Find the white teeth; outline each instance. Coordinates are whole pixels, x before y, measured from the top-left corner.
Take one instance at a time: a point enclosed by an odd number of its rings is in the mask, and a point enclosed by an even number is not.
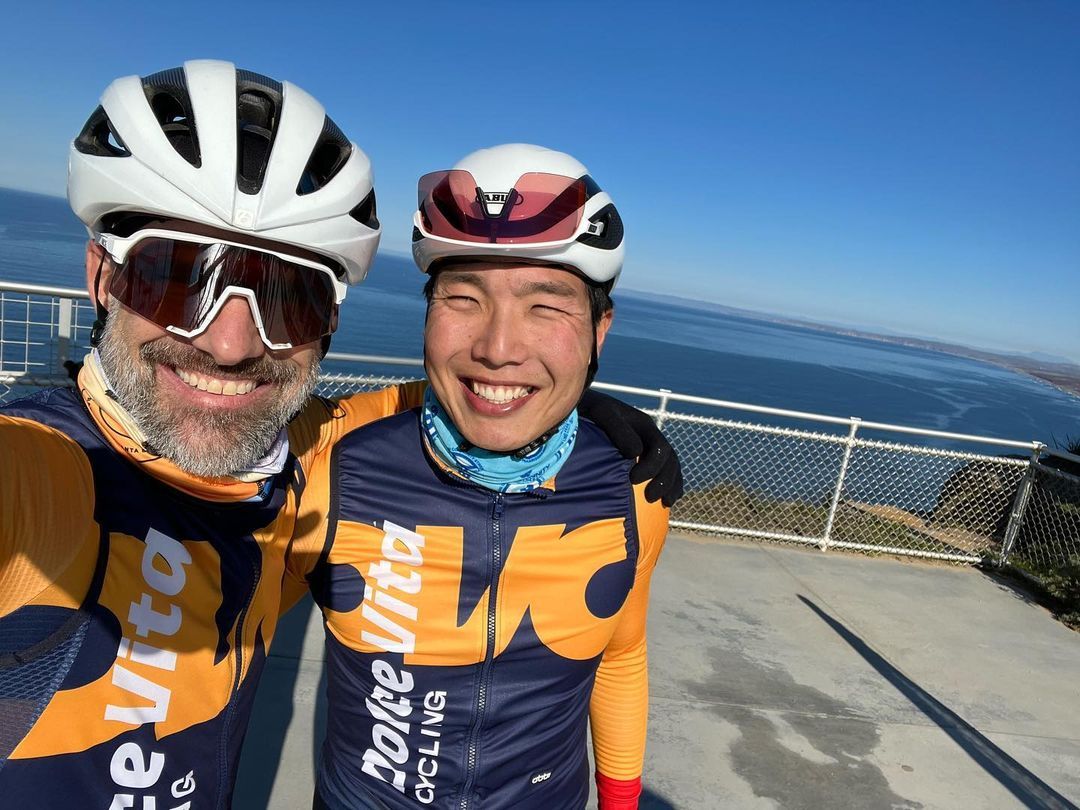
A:
[[[525,386],[494,386],[480,383],[472,379],[470,385],[473,393],[485,400],[497,404],[504,404],[523,397],[531,393],[535,389]]]
[[[196,389],[226,396],[247,395],[257,387],[257,382],[249,380],[221,380],[186,371],[177,367],[175,371],[177,375],[183,382]]]

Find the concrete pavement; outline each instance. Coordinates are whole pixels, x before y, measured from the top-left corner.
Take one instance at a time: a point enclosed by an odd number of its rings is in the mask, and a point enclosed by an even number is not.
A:
[[[1006,583],[977,570],[766,545],[731,543],[672,535],[655,574],[650,617],[650,727],[642,808],[961,808],[1070,807],[1080,801],[1080,634],[1070,631]],[[285,618],[264,675],[243,758],[235,803],[236,810],[308,808],[325,704],[321,681],[322,626],[307,602]]]

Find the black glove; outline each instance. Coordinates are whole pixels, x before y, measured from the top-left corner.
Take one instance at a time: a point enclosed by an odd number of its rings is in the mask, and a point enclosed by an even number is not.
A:
[[[630,480],[633,485],[652,479],[643,492],[650,503],[660,499],[665,507],[671,507],[683,495],[683,482],[680,463],[674,449],[650,417],[641,411],[610,396],[588,389],[583,395],[578,407],[579,413],[592,421],[606,433],[613,446],[625,457],[639,459],[630,471]]]

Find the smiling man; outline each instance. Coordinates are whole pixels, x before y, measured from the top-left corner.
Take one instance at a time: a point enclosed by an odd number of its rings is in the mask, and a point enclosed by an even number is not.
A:
[[[333,495],[325,544],[311,580],[326,623],[329,713],[314,807],[335,810],[370,808],[583,808],[590,793],[586,733],[591,725],[602,810],[636,809],[640,791],[648,700],[645,629],[649,582],[667,531],[667,510],[628,481],[628,464],[576,407],[593,374],[614,314],[609,293],[623,262],[623,228],[616,208],[579,162],[565,154],[520,143],[475,152],[452,169],[421,178],[414,233],[414,258],[429,278],[424,364],[431,384],[421,407],[346,434],[315,478],[330,479]]]
[[[585,384],[581,371],[589,367],[592,351],[600,349],[612,320],[610,305],[592,312],[588,286],[578,276],[553,267],[479,262],[451,265],[433,275],[425,337],[426,369],[433,388],[451,421],[475,446],[504,453],[517,450],[535,440],[537,426],[558,426],[575,407]],[[508,305],[495,308],[488,302],[504,302]]]
[[[74,389],[49,389],[0,409],[0,796],[11,807],[228,807],[249,707],[281,607],[287,543],[294,530],[304,460],[333,440],[333,430],[398,411],[409,402],[397,389],[338,406],[309,398],[347,284],[363,280],[380,237],[369,161],[303,89],[220,62],[199,61],[146,77],[128,76],[112,83],[70,149],[68,194],[73,210],[91,232],[86,254],[88,287],[99,314],[93,339],[99,346],[87,359]]]

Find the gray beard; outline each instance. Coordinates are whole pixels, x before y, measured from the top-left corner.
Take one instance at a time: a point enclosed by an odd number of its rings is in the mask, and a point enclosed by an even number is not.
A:
[[[121,307],[114,305],[109,313],[103,337],[98,347],[102,368],[118,401],[142,431],[149,450],[167,459],[186,472],[203,477],[220,477],[251,469],[268,454],[280,432],[308,400],[319,378],[319,359],[316,354],[308,368],[303,368],[290,361],[274,359],[267,354],[224,369],[216,364],[209,355],[189,345],[167,337],[141,345],[136,356],[132,356],[131,341],[126,339],[124,319],[138,316],[130,314],[120,315]],[[180,368],[210,376],[218,376],[222,370],[263,383],[276,383],[283,394],[255,408],[225,411],[199,410],[162,401],[155,371],[156,364]]]

